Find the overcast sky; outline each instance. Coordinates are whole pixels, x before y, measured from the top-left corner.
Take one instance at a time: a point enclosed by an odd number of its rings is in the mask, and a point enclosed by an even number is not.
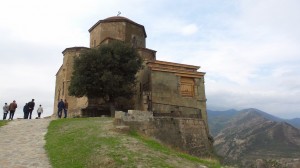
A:
[[[300,0],[191,0],[187,1],[161,0],[112,0],[108,1],[98,0],[7,0],[0,3],[0,74],[1,78],[0,87],[0,102],[3,106],[5,102],[9,103],[16,99],[19,106],[16,113],[17,118],[23,115],[22,109],[25,103],[34,98],[37,104],[43,104],[46,115],[52,115],[53,109],[55,82],[55,75],[62,63],[63,59],[62,52],[65,48],[79,46],[89,47],[89,34],[88,29],[98,21],[116,15],[120,11],[122,16],[144,25],[147,35],[146,44],[149,49],[157,50],[157,60],[202,66],[199,71],[206,72],[205,79],[206,92],[208,109],[214,110],[241,109],[253,107],[283,118],[289,118],[300,117]],[[33,115],[36,116],[36,109]]]

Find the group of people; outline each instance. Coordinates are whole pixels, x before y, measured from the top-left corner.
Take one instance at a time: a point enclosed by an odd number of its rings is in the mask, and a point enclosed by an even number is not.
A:
[[[16,110],[17,106],[17,104],[15,100],[9,105],[6,102],[5,105],[3,107],[3,120],[6,120],[8,112],[9,112],[9,119],[7,120],[13,120],[14,114]],[[31,119],[32,117],[32,113],[34,109],[35,105],[34,99],[31,99],[33,100],[25,104],[25,106],[23,108],[24,115],[24,119]],[[38,110],[37,108],[38,117],[36,118],[40,118],[42,113],[43,113],[43,109],[42,105],[39,105]]]
[[[15,100],[13,102],[8,105],[6,102],[4,106],[3,107],[3,120],[7,120],[6,119],[9,112],[9,120],[13,120],[14,114],[16,110],[17,106],[17,104]],[[34,99],[32,99],[32,100],[24,105],[23,109],[24,115],[24,119],[31,119],[32,117],[32,113],[34,109],[35,105]],[[63,101],[63,99],[61,99],[58,104],[58,118],[61,118],[62,116],[62,112],[64,112],[64,118],[67,118],[68,104],[67,100]],[[40,104],[37,110],[38,117],[36,118],[38,119],[40,118],[42,113],[43,113],[43,108]]]
[[[64,111],[64,118],[67,118],[68,104],[67,99],[66,101],[66,98],[64,102],[62,98],[58,103],[58,118],[61,118],[62,116],[62,111]]]
[[[32,111],[34,110],[35,104],[34,99],[31,99],[33,100],[25,104],[25,106],[23,108],[24,115],[24,119],[31,119],[32,117]],[[43,113],[43,109],[42,105],[39,105],[38,109],[37,110],[38,115],[37,119],[39,119],[40,118],[42,113]]]
[[[16,110],[17,106],[17,104],[15,100],[13,100],[13,101],[9,106],[6,102],[5,105],[3,107],[3,120],[6,120],[6,118],[9,111],[9,120],[13,120],[14,114]]]

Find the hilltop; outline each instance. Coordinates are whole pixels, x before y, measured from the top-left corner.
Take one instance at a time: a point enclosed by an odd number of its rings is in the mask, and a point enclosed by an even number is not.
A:
[[[54,168],[57,167],[71,168],[76,167],[86,167],[90,168],[97,167],[116,167],[120,168],[131,167],[184,167],[196,168],[213,167],[221,167],[217,161],[209,159],[202,159],[185,154],[167,147],[148,137],[144,137],[134,132],[130,132],[125,129],[116,129],[113,123],[113,119],[102,117],[100,118],[79,118],[55,120],[50,123],[46,137],[46,148],[49,154],[51,163]]]

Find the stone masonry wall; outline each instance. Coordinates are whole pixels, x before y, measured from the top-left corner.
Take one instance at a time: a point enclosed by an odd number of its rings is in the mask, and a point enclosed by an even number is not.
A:
[[[87,103],[87,99],[86,97],[78,98],[69,95],[68,87],[69,87],[72,74],[73,70],[73,66],[74,58],[79,56],[82,50],[86,50],[88,48],[84,47],[71,47],[73,48],[68,48],[63,51],[63,63],[56,75],[56,81],[55,96],[54,100],[53,117],[57,117],[57,105],[60,100],[61,99],[65,100],[65,98],[68,102],[69,107],[68,112],[68,117],[74,117],[81,116],[81,109],[86,107]]]
[[[151,71],[151,88],[152,94],[151,98],[152,104],[152,111],[155,113],[172,113],[170,112],[180,113],[184,117],[188,117],[192,115],[199,115],[201,112],[201,118],[205,121],[207,121],[206,102],[205,92],[204,85],[204,78],[194,78],[195,83],[194,90],[194,97],[183,97],[180,92],[180,81],[181,77],[176,75],[172,73],[156,71]],[[208,125],[205,126],[208,127]]]
[[[161,117],[154,117],[152,112],[141,111],[129,110],[129,113],[120,112],[116,112],[115,119],[116,125],[124,125],[129,126],[130,130],[135,130],[141,133],[154,138],[171,147],[188,153],[192,155],[200,157],[207,156],[212,156],[213,148],[212,143],[209,139],[209,137],[205,122],[203,120],[195,118],[183,118]]]

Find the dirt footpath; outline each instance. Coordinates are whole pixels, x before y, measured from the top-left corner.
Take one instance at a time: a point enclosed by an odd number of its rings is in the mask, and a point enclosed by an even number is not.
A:
[[[17,120],[10,121],[7,125],[0,127],[0,168],[51,168],[46,152],[44,148],[45,143],[44,137],[47,132],[47,128],[51,120],[49,119],[31,119],[33,120],[15,119]]]

